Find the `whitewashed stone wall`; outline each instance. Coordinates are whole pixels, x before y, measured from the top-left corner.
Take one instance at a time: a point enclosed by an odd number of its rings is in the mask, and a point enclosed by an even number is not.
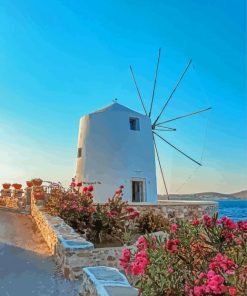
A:
[[[113,295],[120,296],[138,296],[138,290],[130,286],[130,285],[126,277],[116,269],[108,267],[102,266],[97,267],[91,267],[83,268],[82,283],[79,295],[82,296],[115,296]]]

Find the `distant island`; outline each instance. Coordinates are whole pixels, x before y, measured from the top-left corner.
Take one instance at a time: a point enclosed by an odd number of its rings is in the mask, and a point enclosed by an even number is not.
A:
[[[247,190],[244,190],[236,193],[228,194],[213,192],[207,192],[191,194],[170,194],[170,199],[173,200],[206,200],[204,201],[211,200],[247,200]],[[158,195],[158,200],[167,199],[167,196],[165,195]]]

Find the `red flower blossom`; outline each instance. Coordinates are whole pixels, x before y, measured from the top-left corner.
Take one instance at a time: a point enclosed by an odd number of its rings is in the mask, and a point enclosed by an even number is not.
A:
[[[213,225],[212,218],[211,218],[207,215],[203,215],[204,225],[208,227],[212,227]]]
[[[128,218],[132,220],[138,217],[139,217],[139,212],[135,211],[133,212],[132,212],[128,214]]]
[[[112,219],[116,217],[118,213],[115,211],[109,211],[111,212],[107,212],[107,214],[106,214],[109,219]]]
[[[138,252],[135,256],[135,260],[131,263],[131,271],[133,275],[143,275],[145,272],[145,270],[149,262],[148,259],[148,257],[145,251],[140,251],[142,252]]]
[[[221,270],[227,273],[228,274],[234,274],[236,268],[238,267],[234,262],[227,258],[227,256],[223,255],[220,253],[219,253],[212,259],[209,265],[210,269],[214,270],[212,271],[217,271]]]
[[[85,187],[83,188],[83,192],[85,192],[89,190],[87,189],[89,188]]]
[[[119,190],[115,191],[115,194],[118,195],[122,194],[122,190]]]
[[[128,273],[128,267],[131,256],[131,254],[130,250],[126,248],[127,249],[123,249],[122,251],[122,255],[120,259],[119,258],[119,263],[122,268],[123,268],[127,275]]]
[[[238,227],[241,231],[246,232],[247,232],[247,221],[241,221],[239,222],[238,223]]]
[[[200,221],[197,219],[196,219],[192,221],[192,225],[196,226],[200,224]]]
[[[91,192],[95,189],[94,188],[91,184],[90,187],[89,185],[87,189],[90,193]]]
[[[229,290],[228,291],[230,295],[237,295],[237,289],[233,287],[229,287]]]
[[[172,224],[171,227],[171,231],[172,233],[176,233],[177,229],[177,224]]]
[[[145,237],[144,236],[140,236],[137,241],[137,248],[139,251],[144,250],[146,250],[148,247],[148,243]]]
[[[123,189],[125,187],[122,185],[118,188]]]
[[[164,245],[164,249],[165,248],[171,253],[176,253],[178,249],[178,244],[179,246],[180,242],[178,239],[169,239],[169,241],[168,239]]]
[[[76,183],[72,181],[70,184],[71,185],[69,186],[74,188],[76,185]]]
[[[223,217],[221,220],[221,222],[225,229],[226,228],[231,230],[239,228],[238,227],[238,225],[231,220],[231,219],[227,217]]]

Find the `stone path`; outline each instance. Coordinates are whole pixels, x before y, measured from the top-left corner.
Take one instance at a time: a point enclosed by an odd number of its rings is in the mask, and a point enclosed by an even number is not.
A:
[[[31,295],[40,296],[74,296],[78,294],[79,283],[66,281],[57,268],[53,261],[48,248],[41,235],[32,220],[30,216],[23,215],[0,209],[0,296],[19,296],[23,295],[27,296]]]

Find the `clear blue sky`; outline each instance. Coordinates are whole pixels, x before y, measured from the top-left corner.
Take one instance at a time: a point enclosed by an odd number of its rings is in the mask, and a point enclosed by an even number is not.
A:
[[[200,160],[203,153],[203,168],[198,168],[159,141],[159,145],[170,191],[175,192],[215,191],[232,192],[246,188],[247,179],[246,132],[247,132],[245,71],[246,61],[246,45],[245,41],[246,9],[244,0],[170,1],[88,1],[24,0],[0,0],[0,181],[24,181],[34,176],[40,176],[45,179],[59,180],[66,183],[74,173],[79,117],[108,104],[117,97],[119,102],[138,111],[141,110],[129,71],[129,63],[133,66],[147,106],[150,101],[158,47],[163,47],[153,117],[155,117],[189,59],[193,58],[193,64],[162,118],[167,119],[212,105],[213,110],[208,114],[182,120],[173,125],[178,129],[176,133],[166,134],[167,139],[192,156]]]

